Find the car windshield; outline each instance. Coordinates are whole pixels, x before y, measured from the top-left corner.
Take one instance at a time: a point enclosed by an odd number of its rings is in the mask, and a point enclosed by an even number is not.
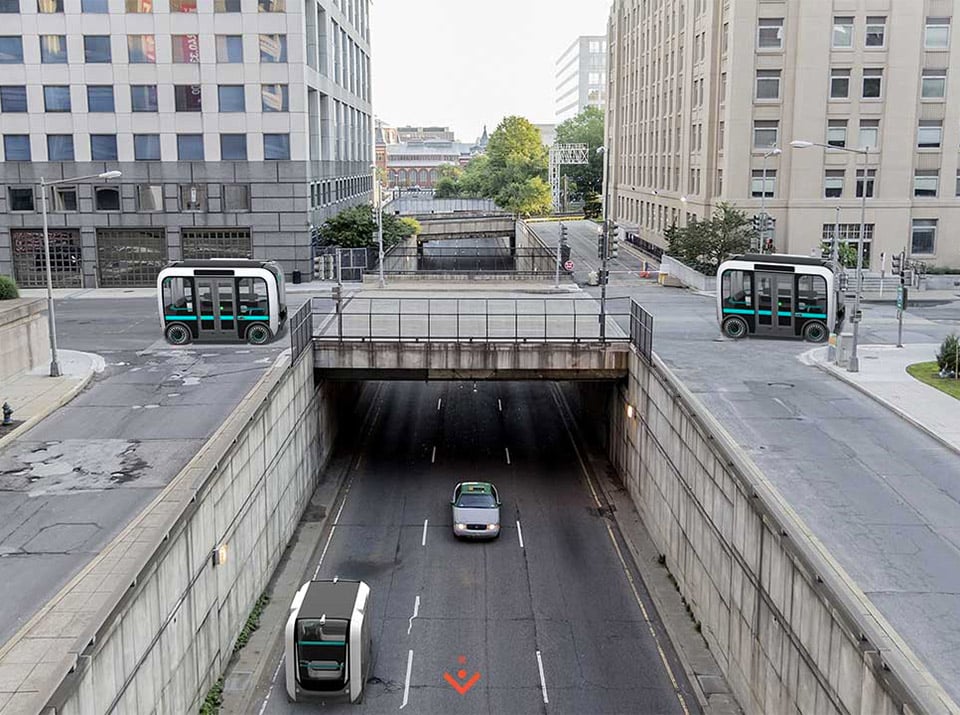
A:
[[[496,501],[492,495],[488,494],[462,494],[457,502],[456,506],[460,507],[479,508],[492,508],[497,506]]]

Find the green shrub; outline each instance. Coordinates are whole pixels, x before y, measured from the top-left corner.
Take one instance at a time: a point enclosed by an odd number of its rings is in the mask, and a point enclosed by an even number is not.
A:
[[[941,344],[940,349],[936,357],[938,366],[942,372],[957,374],[960,367],[960,360],[957,359],[960,354],[960,338],[955,334],[950,334],[945,338]]]
[[[15,281],[11,277],[0,275],[0,300],[14,299],[19,297],[18,288]]]

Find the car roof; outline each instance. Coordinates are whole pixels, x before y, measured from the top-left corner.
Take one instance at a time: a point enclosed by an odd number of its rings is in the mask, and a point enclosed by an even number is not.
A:
[[[461,489],[461,493],[480,494],[485,494],[492,495],[494,487],[491,483],[485,482],[464,482],[458,485]]]

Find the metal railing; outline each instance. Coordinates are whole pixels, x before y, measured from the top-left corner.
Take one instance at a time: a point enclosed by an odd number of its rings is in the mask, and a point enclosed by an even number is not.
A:
[[[600,342],[599,303],[589,298],[376,298],[354,297],[317,314],[315,339],[326,341],[449,342],[492,342],[515,343],[573,342]],[[608,299],[606,322],[606,342],[627,343],[631,337],[619,326],[631,320],[630,298]]]
[[[308,346],[312,344],[313,328],[313,313],[312,300],[308,298],[289,318],[289,327],[291,346],[291,366],[297,363],[300,356]]]
[[[653,316],[648,312],[636,301],[632,301],[630,308],[630,340],[647,362],[651,364],[652,358],[653,334]]]
[[[517,248],[512,251],[506,246],[502,247],[451,248],[430,246],[422,248],[398,246],[389,250],[384,256],[384,272],[392,275],[417,274],[503,274],[537,276],[553,275],[556,259],[556,253],[546,248]],[[367,272],[375,272],[378,266],[374,265]]]

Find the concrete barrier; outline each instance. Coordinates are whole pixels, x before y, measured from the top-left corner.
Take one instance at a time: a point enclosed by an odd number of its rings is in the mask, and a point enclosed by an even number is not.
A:
[[[863,593],[834,560],[731,437],[657,357],[650,366],[631,349],[629,378],[617,388],[608,408],[610,456],[709,645],[741,707],[748,713],[958,713],[956,706]]]
[[[716,292],[716,276],[702,274],[668,255],[664,254],[661,259],[660,271],[661,275],[668,274],[686,286],[705,292]]]
[[[28,371],[48,361],[50,356],[50,344],[46,301],[38,298],[21,298],[0,301],[0,382],[21,372]]]
[[[79,591],[85,575],[114,581],[111,606],[91,620],[92,626],[64,655],[74,659],[69,674],[65,667],[56,691],[47,701],[46,713],[196,713],[207,692],[224,670],[250,609],[265,588],[286,547],[315,486],[317,475],[329,457],[336,431],[338,394],[355,386],[324,383],[315,388],[312,350],[291,367],[287,353],[260,381],[221,428],[163,492],[105,551],[105,555],[123,547],[127,552],[113,568],[105,567],[102,553],[71,587]]]

